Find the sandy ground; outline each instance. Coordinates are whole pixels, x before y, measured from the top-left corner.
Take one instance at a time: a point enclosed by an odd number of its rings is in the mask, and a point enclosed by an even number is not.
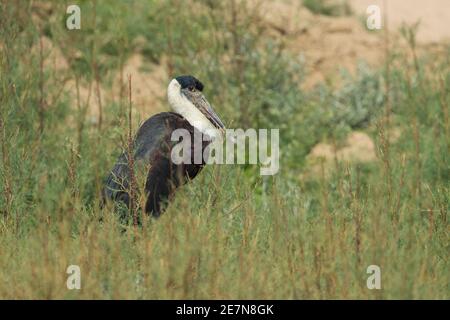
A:
[[[438,42],[450,40],[450,0],[349,0],[357,15],[365,14],[366,9],[370,5],[379,5],[383,15],[385,10],[384,3],[386,3],[388,25],[390,29],[396,30],[400,27],[402,23],[412,24],[420,20],[420,25],[417,36],[417,40],[421,42]]]
[[[286,49],[303,60],[305,64],[306,75],[301,88],[308,90],[322,82],[327,82],[333,85],[338,85],[341,79],[340,69],[345,69],[354,74],[360,61],[365,61],[371,66],[380,66],[384,60],[383,41],[382,32],[368,32],[362,22],[356,16],[340,17],[330,17],[322,15],[315,15],[301,5],[301,1],[291,0],[277,0],[275,1],[264,1],[261,10],[261,24],[271,30],[270,34],[278,39],[283,39]]]
[[[377,68],[385,62],[384,37],[384,30],[369,32],[363,22],[367,17],[366,9],[370,5],[379,5],[383,16],[385,8],[382,4],[387,3],[387,13],[388,25],[390,32],[391,44],[396,47],[402,46],[406,47],[406,42],[401,39],[398,31],[402,24],[412,25],[420,20],[417,39],[422,48],[426,48],[437,43],[450,43],[450,0],[349,0],[355,14],[351,16],[341,17],[331,17],[313,14],[301,5],[301,1],[291,0],[274,0],[272,1],[263,1],[261,7],[261,22],[263,26],[271,30],[272,36],[284,39],[287,50],[304,58],[307,75],[302,87],[307,90],[324,81],[330,84],[339,86],[340,80],[340,69],[345,69],[354,74],[359,61],[365,61],[369,66]],[[337,2],[341,0],[329,0]]]

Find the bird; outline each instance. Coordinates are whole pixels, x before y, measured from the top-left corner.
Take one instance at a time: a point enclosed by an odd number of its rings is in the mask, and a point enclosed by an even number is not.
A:
[[[203,152],[210,144],[223,138],[225,131],[225,126],[203,93],[204,84],[192,75],[181,75],[172,79],[167,88],[167,98],[172,111],[159,113],[147,119],[139,128],[132,143],[133,167],[128,159],[129,152],[125,151],[121,154],[106,178],[103,190],[103,203],[110,201],[116,204],[124,205],[129,208],[132,200],[130,194],[131,179],[144,178],[145,205],[144,212],[151,216],[158,217],[162,214],[177,188],[195,178],[206,164],[207,156],[202,156],[201,161],[194,161],[195,152]],[[171,156],[173,148],[180,141],[172,141],[172,135],[176,129],[183,129],[187,131],[192,142],[190,152],[185,152],[186,162],[173,161]],[[201,138],[201,150],[194,150],[194,136],[198,134]]]

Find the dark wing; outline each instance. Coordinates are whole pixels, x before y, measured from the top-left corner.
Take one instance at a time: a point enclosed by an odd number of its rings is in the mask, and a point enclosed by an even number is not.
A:
[[[154,155],[155,151],[159,151],[161,144],[166,140],[168,135],[176,122],[184,118],[174,113],[166,112],[152,116],[143,123],[136,134],[134,141],[134,160],[136,165],[149,164],[151,159]],[[104,198],[112,200],[122,202],[128,206],[129,202],[129,197],[128,193],[129,189],[130,170],[128,162],[127,152],[122,152],[107,178],[105,183],[104,194]]]
[[[172,148],[177,142],[171,141],[171,136],[173,131],[178,128],[182,128],[187,129],[194,137],[194,128],[182,117],[176,113],[168,112],[155,115],[144,122],[137,132],[134,143],[134,155],[135,167],[141,167],[148,168],[147,175],[145,182],[145,189],[147,200],[145,211],[157,216],[161,213],[161,206],[163,202],[167,200],[174,189],[188,180],[194,178],[204,165],[186,164],[175,165],[170,158]],[[130,169],[128,165],[127,153],[122,153],[107,179],[104,194],[107,199],[122,202],[128,206],[129,204],[129,189]]]

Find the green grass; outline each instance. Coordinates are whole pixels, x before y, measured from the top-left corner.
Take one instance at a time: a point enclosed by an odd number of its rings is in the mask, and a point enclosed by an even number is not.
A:
[[[0,5],[0,152],[0,298],[137,299],[210,298],[283,299],[449,299],[448,253],[449,249],[448,216],[450,174],[448,105],[450,100],[450,49],[445,56],[428,53],[413,60],[404,51],[392,52],[390,71],[362,68],[356,77],[347,77],[339,90],[322,86],[308,93],[297,89],[302,78],[302,65],[274,39],[267,39],[251,27],[251,14],[242,7],[236,24],[221,19],[229,2],[193,1],[209,15],[200,14],[188,6],[180,12],[190,19],[170,20],[171,5],[165,1],[142,2],[133,0],[128,7],[99,1],[96,6],[99,29],[91,27],[92,2],[82,2],[86,28],[77,34],[64,32],[63,19],[54,12],[43,21],[30,20],[29,15],[37,10],[25,1],[16,6],[5,0]],[[247,126],[281,128],[281,161],[279,175],[266,178],[259,177],[259,169],[251,166],[209,166],[190,184],[181,188],[163,216],[156,220],[145,218],[142,227],[124,226],[110,209],[98,209],[99,193],[103,179],[116,159],[127,131],[124,100],[104,105],[102,127],[90,123],[71,96],[59,93],[61,86],[56,77],[93,81],[98,71],[104,86],[108,88],[108,71],[117,71],[120,62],[133,52],[138,52],[151,62],[169,61],[172,74],[193,73],[204,81],[208,98],[232,127]],[[353,129],[364,130],[374,139],[378,158],[370,163],[335,163],[329,170],[314,176],[304,159],[314,144],[325,138],[338,141]],[[40,68],[40,53],[30,50],[43,32],[70,57],[72,46],[83,53],[71,61],[69,69],[58,72]],[[81,290],[68,290],[66,268],[73,263],[81,268]],[[382,290],[367,290],[367,266],[380,265]],[[147,38],[144,48],[118,45],[133,42],[139,35]],[[401,130],[401,137],[393,143],[388,139],[393,129]],[[170,32],[160,30],[162,21],[170,25]],[[389,100],[384,91],[387,78],[390,84]],[[65,6],[52,4],[56,12]],[[184,39],[182,48],[172,45]],[[93,60],[98,61],[99,71],[93,67]],[[220,63],[230,56],[231,63]]]
[[[313,13],[318,14],[329,16],[343,16],[350,15],[352,12],[350,5],[347,0],[303,0],[303,5],[307,8]]]

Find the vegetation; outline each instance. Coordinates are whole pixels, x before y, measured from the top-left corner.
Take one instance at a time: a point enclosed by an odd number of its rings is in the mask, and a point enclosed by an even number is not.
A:
[[[348,15],[352,13],[351,8],[347,0],[335,0],[337,1],[329,0],[303,0],[304,6],[314,13],[319,14],[330,16],[339,16]]]
[[[284,48],[282,42],[263,33],[250,6],[236,1],[125,1],[121,2],[82,1],[83,29],[69,33],[65,28],[65,2],[2,1],[0,7],[0,284],[0,298],[59,298],[170,299],[175,298],[332,299],[449,299],[448,230],[449,183],[450,179],[449,156],[450,48],[442,55],[429,52],[419,55],[414,44],[407,50],[391,50],[384,69],[372,70],[362,64],[357,76],[345,75],[342,86],[337,89],[325,84],[307,92],[301,89],[304,71],[302,62]],[[256,166],[211,166],[178,192],[165,214],[159,219],[144,218],[142,226],[123,225],[110,208],[98,208],[103,180],[126,142],[129,129],[126,74],[120,96],[101,103],[99,120],[91,122],[86,114],[89,103],[62,90],[67,81],[76,81],[76,87],[89,83],[92,89],[91,100],[99,99],[99,84],[112,92],[111,71],[120,72],[126,58],[137,52],[153,63],[164,64],[170,76],[193,73],[206,84],[206,95],[230,127],[280,128],[281,171],[273,177],[260,177]],[[325,139],[339,145],[348,132],[358,128],[374,138],[378,158],[368,163],[335,161],[330,169],[324,161],[316,175],[307,164],[306,157],[315,144]],[[43,48],[41,35],[45,35],[63,51],[70,67],[59,71],[42,63],[49,54]],[[368,265],[380,265],[382,274],[382,290],[369,290],[366,285]],[[67,266],[80,265],[82,290],[67,290]],[[139,120],[136,116],[131,125],[135,132]],[[410,44],[415,34],[408,32]],[[396,130],[402,134],[394,139]]]

